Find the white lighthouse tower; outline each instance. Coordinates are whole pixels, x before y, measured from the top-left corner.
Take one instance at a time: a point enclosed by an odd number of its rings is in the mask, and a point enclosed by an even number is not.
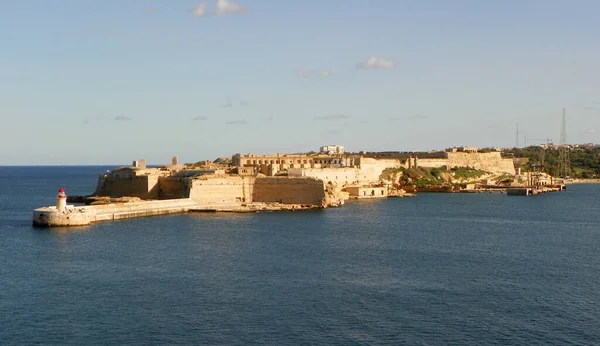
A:
[[[56,208],[57,212],[61,213],[65,211],[66,210],[67,202],[67,197],[65,192],[63,188],[61,187],[58,192],[56,200]]]

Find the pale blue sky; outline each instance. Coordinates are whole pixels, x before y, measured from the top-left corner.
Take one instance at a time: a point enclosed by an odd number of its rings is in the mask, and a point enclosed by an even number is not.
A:
[[[528,137],[559,139],[562,108],[567,108],[568,136],[570,143],[600,142],[600,0],[547,1],[419,0],[236,0],[242,11],[231,3],[221,4],[221,15],[216,14],[216,0],[207,0],[203,17],[196,1],[124,0],[1,0],[0,5],[0,164],[120,164],[144,157],[150,163],[167,163],[174,154],[188,162],[240,153],[268,153],[315,150],[322,144],[342,144],[349,150],[418,150],[441,149],[454,145],[515,146],[515,122]],[[381,68],[356,68],[374,55]]]

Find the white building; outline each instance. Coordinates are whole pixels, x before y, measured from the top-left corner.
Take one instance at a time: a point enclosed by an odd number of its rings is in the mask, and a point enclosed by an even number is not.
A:
[[[344,147],[339,145],[328,145],[326,146],[321,146],[320,148],[320,152],[332,155],[335,154],[344,154]]]

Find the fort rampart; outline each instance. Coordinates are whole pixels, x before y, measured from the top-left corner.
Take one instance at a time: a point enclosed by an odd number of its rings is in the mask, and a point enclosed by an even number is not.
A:
[[[509,158],[502,158],[500,152],[475,153],[463,152],[445,152],[445,158],[428,158],[424,159],[420,158],[409,158],[404,165],[405,168],[414,167],[423,167],[431,168],[444,167],[450,169],[456,167],[468,167],[494,173],[506,173],[514,175],[515,173],[515,168],[513,160]]]
[[[277,202],[285,204],[298,204],[327,205],[324,182],[320,179],[296,177],[259,177],[255,179],[253,190],[253,202]]]
[[[506,173],[514,175],[515,173],[515,167],[512,159],[503,159],[500,152],[478,153],[454,152],[446,152],[449,167],[469,167],[495,173]]]

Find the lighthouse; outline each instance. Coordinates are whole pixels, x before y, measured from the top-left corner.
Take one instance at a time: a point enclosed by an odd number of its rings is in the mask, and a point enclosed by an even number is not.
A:
[[[57,212],[61,213],[65,211],[66,210],[67,202],[67,197],[65,192],[63,188],[61,187],[58,192],[56,200],[56,206]]]

